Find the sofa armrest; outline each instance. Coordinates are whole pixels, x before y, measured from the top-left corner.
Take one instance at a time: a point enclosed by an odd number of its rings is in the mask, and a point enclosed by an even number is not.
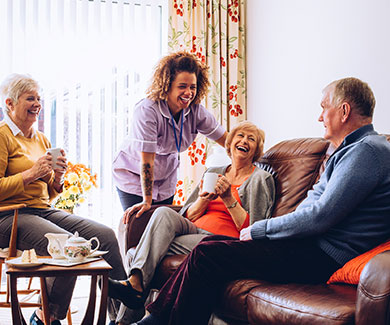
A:
[[[151,209],[142,214],[139,218],[136,218],[134,214],[131,216],[127,225],[125,239],[126,243],[125,244],[125,249],[126,251],[132,247],[138,246],[137,245],[153,213],[158,207],[165,206],[172,208],[176,211],[180,211],[181,206],[171,205],[152,205]]]
[[[386,251],[377,255],[370,260],[364,268],[361,274],[357,292],[355,319],[355,325],[382,325],[389,324],[390,319],[389,315],[390,295],[390,251]]]

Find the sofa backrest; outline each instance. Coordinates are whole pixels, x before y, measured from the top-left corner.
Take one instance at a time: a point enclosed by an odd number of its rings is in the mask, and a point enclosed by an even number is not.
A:
[[[326,161],[334,150],[330,142],[322,138],[303,138],[283,141],[270,148],[259,161],[259,165],[264,169],[269,171],[274,175],[276,186],[276,192],[275,203],[272,215],[273,217],[278,216],[294,211],[300,202],[307,196],[307,192],[311,189],[318,179],[324,169]],[[387,139],[390,143],[390,134],[383,134]]]
[[[330,142],[321,138],[303,138],[283,141],[277,144],[268,150],[259,161],[263,168],[267,170],[270,168],[273,171],[276,185],[276,194],[275,203],[272,216],[278,216],[293,211],[302,200],[306,197],[307,193],[318,179],[321,171],[326,160],[330,153],[327,149],[330,149]]]

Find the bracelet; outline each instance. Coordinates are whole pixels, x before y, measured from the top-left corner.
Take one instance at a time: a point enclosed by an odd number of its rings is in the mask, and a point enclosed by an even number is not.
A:
[[[234,202],[229,206],[225,207],[228,209],[231,209],[237,206],[238,202],[236,199],[235,202]]]

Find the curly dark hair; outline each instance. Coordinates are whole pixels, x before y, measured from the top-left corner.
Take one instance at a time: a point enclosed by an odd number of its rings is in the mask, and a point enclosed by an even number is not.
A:
[[[197,80],[197,93],[192,103],[199,104],[207,93],[210,83],[208,77],[208,67],[198,60],[195,55],[185,51],[180,51],[167,55],[161,59],[155,68],[151,83],[146,93],[148,98],[156,101],[161,100],[166,100],[170,88],[178,73],[183,72],[195,73]]]

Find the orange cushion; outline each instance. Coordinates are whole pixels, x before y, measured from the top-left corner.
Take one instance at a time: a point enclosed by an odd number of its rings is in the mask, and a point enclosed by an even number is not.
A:
[[[384,243],[349,261],[341,268],[336,271],[330,278],[327,282],[328,284],[333,283],[339,283],[358,284],[360,279],[360,275],[364,267],[370,260],[372,258],[378,254],[385,251],[390,250],[390,240]]]

